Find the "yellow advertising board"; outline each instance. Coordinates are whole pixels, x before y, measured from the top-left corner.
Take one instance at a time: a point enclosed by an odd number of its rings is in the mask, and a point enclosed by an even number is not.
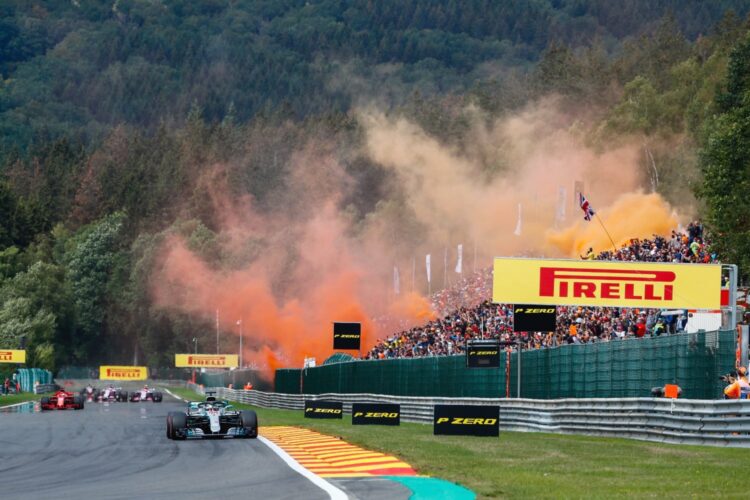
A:
[[[586,261],[510,258],[496,258],[494,262],[493,301],[497,303],[520,304],[603,306],[664,308],[719,309],[721,300],[721,266],[705,264],[661,264],[637,262]]]
[[[100,366],[100,380],[146,380],[148,377],[148,372],[147,367],[139,366]]]
[[[26,350],[16,350],[0,349],[0,363],[13,363],[24,364],[26,361]]]
[[[234,355],[218,354],[214,355],[206,354],[175,354],[175,367],[181,367],[204,368],[235,368],[239,366],[238,355]]]

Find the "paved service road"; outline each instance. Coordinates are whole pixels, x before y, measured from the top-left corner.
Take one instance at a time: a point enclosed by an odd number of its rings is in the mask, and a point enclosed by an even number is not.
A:
[[[234,439],[173,441],[166,438],[165,421],[167,412],[183,408],[184,404],[164,393],[164,403],[87,403],[84,410],[51,411],[40,413],[0,413],[0,496],[4,499],[46,499],[57,498],[103,499],[136,498],[161,499],[225,498],[232,496],[262,499],[307,499],[330,498],[327,493],[293,470],[269,448],[257,439]]]

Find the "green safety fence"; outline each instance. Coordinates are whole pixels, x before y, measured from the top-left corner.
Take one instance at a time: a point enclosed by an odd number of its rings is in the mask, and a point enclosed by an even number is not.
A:
[[[17,370],[17,378],[21,385],[21,390],[25,392],[32,392],[37,382],[40,384],[51,384],[53,381],[52,373],[47,370],[36,368],[21,368]]]
[[[717,332],[702,332],[652,338],[619,340],[601,343],[562,346],[554,348],[524,351],[521,360],[521,397],[542,399],[621,397],[650,397],[651,388],[674,382],[682,388],[684,398],[709,399],[720,398],[724,385],[718,378],[734,368],[736,336],[733,331]],[[506,397],[506,354],[503,354],[500,368],[469,369],[463,356],[428,357],[346,362],[326,365],[304,370],[293,369],[276,370],[275,392],[316,394],[325,393],[373,393],[412,396],[457,397]],[[510,355],[510,378],[508,386],[511,398],[517,396],[517,352]]]

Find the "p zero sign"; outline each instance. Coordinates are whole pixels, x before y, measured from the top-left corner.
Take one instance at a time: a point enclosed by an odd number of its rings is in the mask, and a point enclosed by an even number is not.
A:
[[[147,367],[139,366],[100,366],[100,380],[146,380],[148,377],[148,372]]]
[[[721,298],[721,266],[705,264],[662,264],[618,262],[496,258],[494,264],[493,301],[497,303],[560,305],[614,306],[626,307],[719,309]]]
[[[185,354],[175,354],[175,367],[181,367],[204,368],[235,368],[239,366],[238,359],[238,355],[231,355]]]
[[[444,405],[435,405],[434,412],[434,435],[442,435],[499,436],[499,406]]]
[[[333,350],[360,350],[361,332],[361,324],[357,323],[335,322],[334,327]]]
[[[334,419],[343,419],[343,405],[341,402],[327,401],[314,401],[306,400],[305,403],[304,414],[305,418]]]
[[[515,304],[513,312],[514,332],[546,332],[555,331],[556,327],[556,308],[553,306],[548,306],[521,304]]]
[[[471,340],[467,342],[466,351],[466,363],[468,368],[495,368],[499,367],[500,351],[499,341],[495,340]]]
[[[400,404],[370,403],[353,403],[352,408],[352,425],[389,425],[396,426],[400,425]]]

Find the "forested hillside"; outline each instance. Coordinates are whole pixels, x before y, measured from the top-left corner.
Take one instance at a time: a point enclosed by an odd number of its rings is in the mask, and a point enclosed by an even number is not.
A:
[[[643,156],[644,190],[658,192],[675,207],[692,215],[705,215],[727,260],[750,265],[750,240],[746,204],[750,62],[747,16],[750,6],[746,1],[482,1],[120,0],[112,2],[10,0],[0,6],[0,347],[28,346],[30,364],[54,369],[67,364],[138,361],[154,366],[169,366],[171,354],[213,344],[214,319],[154,304],[153,273],[164,244],[177,237],[215,269],[232,270],[283,247],[291,236],[270,231],[267,226],[305,219],[329,198],[347,221],[346,235],[356,237],[385,221],[404,256],[426,237],[393,173],[367,153],[366,109],[409,120],[431,139],[472,160],[487,179],[513,169],[514,158],[501,146],[485,150],[476,147],[477,126],[494,123],[537,103],[553,102],[561,117],[559,125],[596,152],[636,142]],[[242,238],[226,230],[229,214],[252,212],[264,223],[251,222]],[[279,278],[271,291],[279,297],[291,292],[291,285]],[[294,252],[277,252],[289,266],[302,258]],[[228,349],[237,340],[224,338]]]

